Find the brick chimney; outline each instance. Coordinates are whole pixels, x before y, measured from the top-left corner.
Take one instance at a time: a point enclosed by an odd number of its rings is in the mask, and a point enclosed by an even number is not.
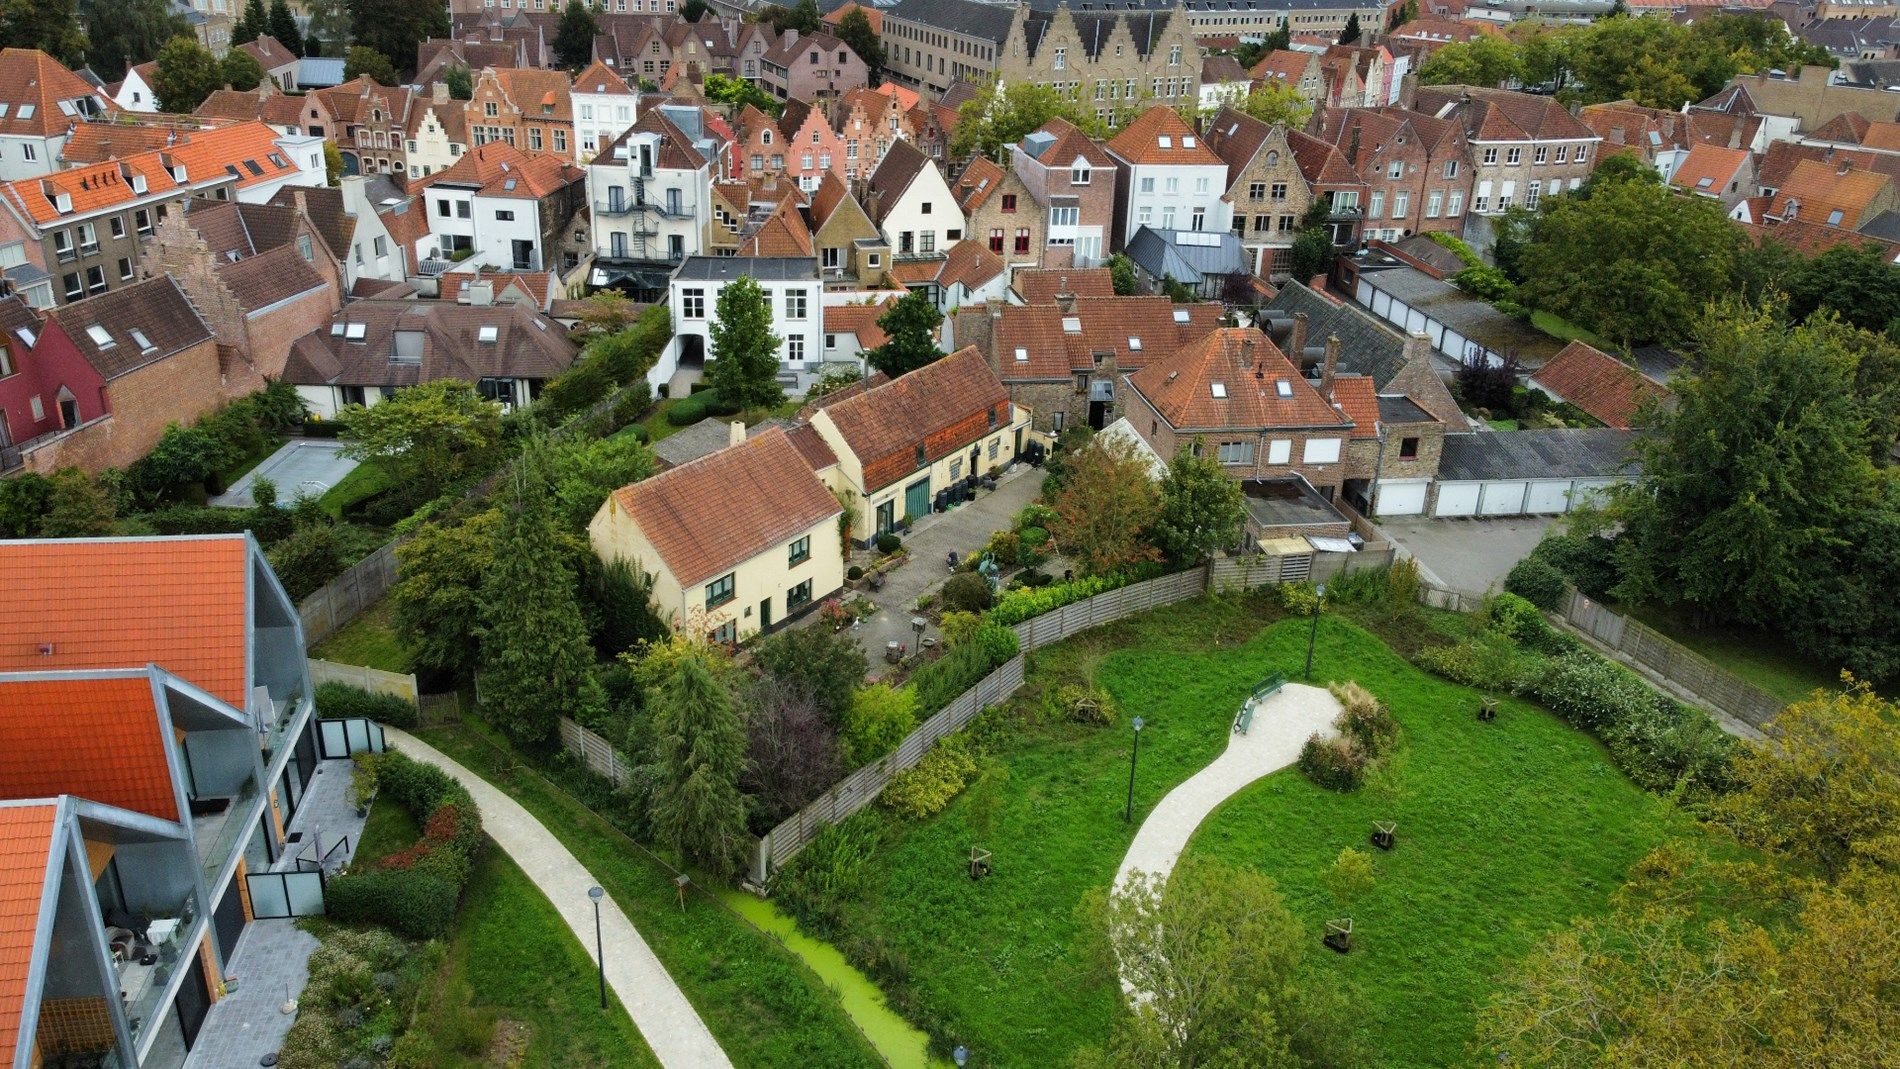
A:
[[[439,79],[431,83],[431,102],[435,104],[447,104],[451,98],[450,91],[445,81]]]
[[[1422,333],[1410,333],[1403,344],[1401,366],[1408,366],[1421,361],[1426,367],[1430,365],[1432,345],[1430,337]]]
[[[1239,358],[1239,367],[1244,370],[1253,368],[1254,364],[1253,352],[1254,346],[1254,339],[1251,331],[1242,334]]]
[[[1293,317],[1292,333],[1289,339],[1288,354],[1297,364],[1301,359],[1306,346],[1309,328],[1309,318],[1305,312],[1296,312]]]
[[[1336,379],[1340,346],[1340,340],[1336,334],[1328,335],[1325,345],[1320,385],[1320,392],[1330,403],[1334,398],[1334,388]]]
[[[1055,296],[1055,301],[1062,313],[1066,315],[1074,314],[1077,295],[1071,291],[1068,276],[1060,276],[1060,287]]]

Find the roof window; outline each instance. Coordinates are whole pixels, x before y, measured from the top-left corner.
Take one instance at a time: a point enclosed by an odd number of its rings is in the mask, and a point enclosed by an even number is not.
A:
[[[1186,324],[1191,322],[1191,314],[1187,309],[1178,307],[1173,310],[1173,318],[1175,323],[1180,324]]]
[[[1290,380],[1284,379],[1277,379],[1275,385],[1276,393],[1278,397],[1285,399],[1293,397],[1293,390]]]
[[[108,331],[102,325],[94,324],[87,327],[87,334],[91,341],[100,349],[108,349],[113,347],[116,343]]]
[[[1142,351],[1142,339],[1138,336],[1129,336],[1127,340],[1129,350],[1135,352]]]
[[[479,328],[478,333],[478,341],[484,343],[495,343],[498,339],[498,327],[491,325],[484,325]]]
[[[331,324],[330,332],[331,336],[342,336],[345,331],[345,324],[341,322]]]
[[[1835,209],[1830,212],[1826,223],[1831,226],[1838,226],[1843,222],[1844,216],[1844,211],[1840,209]]]
[[[1213,382],[1210,386],[1212,397],[1216,399],[1224,399],[1228,396],[1226,387],[1223,382]]]
[[[1062,327],[1065,334],[1080,334],[1082,329],[1080,318],[1075,316],[1062,317]]]
[[[346,327],[345,336],[347,340],[363,340],[366,335],[366,325],[362,323],[349,323]]]
[[[1197,147],[1197,138],[1190,136],[1184,136],[1182,139],[1182,148],[1191,149]]]
[[[1028,360],[1028,349],[1021,347],[1017,347],[1014,351],[1014,357],[1016,361],[1025,362]]]
[[[1708,189],[1712,187],[1713,181],[1712,177],[1705,176],[1697,180],[1697,189]]]
[[[30,119],[34,114],[36,110],[36,105],[32,104],[22,104],[19,108],[17,115],[18,119]]]
[[[132,328],[129,332],[132,339],[139,347],[142,352],[152,352],[156,347],[142,330],[138,328]]]
[[[1160,135],[1157,139],[1157,143],[1160,148],[1168,149],[1173,147],[1173,140],[1171,136],[1167,135]]]
[[[36,345],[36,334],[30,327],[22,326],[15,329],[16,335],[30,348]]]

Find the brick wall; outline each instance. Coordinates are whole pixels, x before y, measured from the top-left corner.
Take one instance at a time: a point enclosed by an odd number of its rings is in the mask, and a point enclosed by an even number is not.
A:
[[[281,377],[289,350],[298,338],[325,328],[339,306],[338,292],[333,283],[321,289],[309,292],[264,314],[247,319],[245,333],[246,344],[240,358],[241,376],[257,380],[251,386],[238,382],[239,375],[234,375],[226,391],[235,397],[262,388],[262,377]]]
[[[1347,449],[1345,478],[1370,480],[1376,477],[1391,479],[1437,478],[1445,432],[1441,424],[1434,423],[1382,425],[1385,438],[1382,458],[1379,439],[1367,438],[1352,439]],[[1416,437],[1418,447],[1416,457],[1402,457],[1404,441]]]
[[[1197,436],[1203,438],[1205,454],[1217,458],[1219,444],[1251,441],[1255,445],[1252,464],[1223,464],[1223,470],[1232,478],[1267,478],[1298,473],[1324,495],[1335,496],[1346,477],[1352,458],[1348,430],[1290,430],[1209,432],[1198,435],[1178,432],[1150,406],[1138,392],[1127,389],[1124,409],[1134,427],[1162,457],[1173,457]],[[1302,460],[1308,440],[1340,439],[1340,460],[1332,463],[1307,463]],[[1269,464],[1270,441],[1290,441],[1288,464]]]
[[[165,359],[133,371],[106,384],[111,417],[93,421],[49,441],[25,456],[29,468],[45,474],[72,465],[94,473],[106,467],[125,467],[151,451],[170,422],[188,423],[224,400],[218,345],[208,340]]]

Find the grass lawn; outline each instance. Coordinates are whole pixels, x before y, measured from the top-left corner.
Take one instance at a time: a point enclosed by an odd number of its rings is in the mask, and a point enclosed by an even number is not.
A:
[[[357,615],[345,627],[316,645],[311,652],[318,659],[400,673],[410,671],[408,654],[395,630],[392,605],[388,598],[383,598]]]
[[[1519,430],[1519,420],[1508,419],[1491,419],[1486,421],[1493,430],[1504,432],[1510,432]]]
[[[1532,325],[1547,334],[1564,341],[1581,340],[1605,352],[1615,354],[1616,347],[1590,331],[1574,324],[1550,312],[1540,310],[1532,312],[1530,319]]]
[[[420,837],[422,828],[408,810],[385,795],[379,795],[372,804],[352,860],[352,866],[372,864],[411,845]]]
[[[498,785],[536,816],[601,881],[696,1008],[735,1065],[742,1067],[860,1067],[880,1064],[877,1056],[840,1009],[835,997],[782,946],[705,896],[691,895],[682,911],[671,875],[599,815],[531,769],[499,772],[516,759],[474,726],[448,726],[417,732],[430,744]]]
[[[346,508],[391,488],[394,484],[394,479],[374,463],[364,462],[354,468],[319,498],[320,505],[330,516],[340,519]]]
[[[1037,654],[1032,681],[1092,675],[1117,698],[1122,720],[1106,730],[1065,723],[984,726],[995,756],[984,778],[935,819],[913,825],[877,808],[858,818],[882,824],[885,838],[832,934],[864,968],[891,979],[894,1001],[939,1037],[979,1049],[986,1065],[1040,1066],[1063,1063],[1078,1046],[1102,1042],[1118,1012],[1116,982],[1088,968],[1079,948],[1085,936],[1075,910],[1087,890],[1109,885],[1133,835],[1121,818],[1129,771],[1129,715],[1145,717],[1135,796],[1136,824],[1164,794],[1223,751],[1235,708],[1254,683],[1276,669],[1297,677],[1306,651],[1307,623],[1300,619],[1260,627],[1279,613],[1253,597],[1193,601],[1119,623]],[[1295,914],[1312,925],[1314,959],[1365,987],[1377,1065],[1441,1065],[1462,1061],[1475,1007],[1500,963],[1570,916],[1601,909],[1631,863],[1666,834],[1671,820],[1663,804],[1623,779],[1594,741],[1535,708],[1511,701],[1495,725],[1475,721],[1473,693],[1421,673],[1372,635],[1332,614],[1320,621],[1315,680],[1358,679],[1390,703],[1408,733],[1396,800],[1322,793],[1290,770],[1258,784],[1213,817],[1189,850],[1261,867],[1283,883]],[[1346,844],[1364,844],[1373,814],[1400,821],[1400,850],[1380,858],[1382,885],[1358,911],[1366,949],[1340,961],[1318,944],[1330,907],[1311,892],[1318,870]],[[994,876],[973,884],[964,869],[973,843],[993,850]]]
[[[443,964],[416,1024],[435,1035],[443,1069],[500,1065],[553,1069],[579,1066],[641,1069],[659,1064],[617,998],[609,990],[607,1010],[600,1009],[596,965],[550,903],[504,852],[491,844],[476,865]]]
[[[683,429],[670,423],[666,418],[666,413],[673,403],[671,399],[659,401],[655,408],[638,424],[646,429],[648,443],[655,443]]]
[[[1817,688],[1836,690],[1840,688],[1839,670],[1831,670],[1802,654],[1777,635],[1745,627],[1695,628],[1687,619],[1665,607],[1620,605],[1616,607],[1772,696],[1788,702],[1798,701]]]

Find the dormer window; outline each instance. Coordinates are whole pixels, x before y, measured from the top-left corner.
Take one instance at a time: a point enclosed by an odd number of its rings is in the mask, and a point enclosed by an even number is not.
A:
[[[1091,170],[1088,164],[1084,162],[1079,162],[1071,169],[1071,185],[1089,185],[1091,180]]]

